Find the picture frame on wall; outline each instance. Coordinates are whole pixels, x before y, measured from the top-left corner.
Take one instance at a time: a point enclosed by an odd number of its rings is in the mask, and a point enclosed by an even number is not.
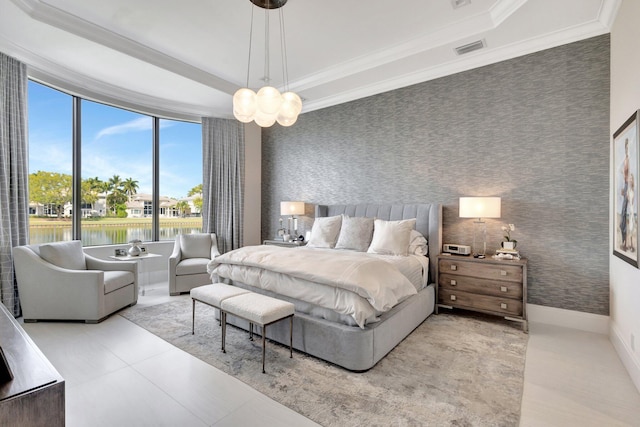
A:
[[[614,207],[613,254],[638,268],[638,238],[640,234],[638,230],[638,171],[640,167],[639,139],[640,119],[640,110],[637,110],[613,135],[613,162]]]

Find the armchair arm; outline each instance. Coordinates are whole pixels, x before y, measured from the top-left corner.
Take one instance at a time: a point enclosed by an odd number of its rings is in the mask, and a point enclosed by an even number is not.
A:
[[[181,259],[181,249],[179,239],[180,238],[176,237],[173,250],[171,254],[168,259],[168,266],[169,286],[170,294],[175,293],[176,283],[176,268]]]
[[[210,259],[214,259],[215,257],[220,255],[217,242],[217,236],[215,233],[211,233],[212,244],[211,245],[211,254]]]
[[[114,261],[102,260],[89,255],[85,253],[85,259],[87,270],[121,271],[130,271],[137,275],[138,271],[138,263],[135,261]]]

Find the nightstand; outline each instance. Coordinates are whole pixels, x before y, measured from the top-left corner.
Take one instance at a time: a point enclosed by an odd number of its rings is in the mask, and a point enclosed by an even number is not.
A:
[[[519,260],[502,260],[490,258],[481,259],[469,257],[439,255],[438,260],[438,306],[451,309],[457,308],[501,316],[508,320],[521,322],[523,331],[528,332],[528,324],[526,312],[527,290],[527,260],[523,258]]]
[[[306,242],[302,241],[291,241],[287,242],[280,240],[264,240],[262,245],[272,245],[286,247],[298,247],[306,245]]]

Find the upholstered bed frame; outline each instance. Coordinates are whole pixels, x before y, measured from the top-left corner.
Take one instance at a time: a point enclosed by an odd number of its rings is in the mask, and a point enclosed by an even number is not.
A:
[[[416,229],[428,238],[430,273],[430,285],[384,314],[379,322],[369,324],[363,329],[356,326],[348,326],[313,317],[302,313],[296,313],[294,318],[293,347],[308,354],[333,363],[353,371],[364,371],[370,369],[428,317],[435,310],[436,292],[435,286],[437,259],[441,247],[442,229],[442,207],[438,204],[360,204],[356,205],[316,205],[316,218],[344,214],[351,216],[373,217],[386,220],[396,220],[416,218]],[[289,345],[289,322],[271,325],[267,333],[267,338]],[[286,300],[289,300],[285,297],[234,282],[238,286]],[[227,322],[248,329],[248,324],[231,316]]]

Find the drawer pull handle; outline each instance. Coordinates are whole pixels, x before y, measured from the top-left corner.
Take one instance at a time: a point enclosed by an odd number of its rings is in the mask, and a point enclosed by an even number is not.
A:
[[[451,265],[450,267],[452,271],[456,271],[457,269],[457,265]]]
[[[451,285],[454,286],[458,285],[457,284],[457,281],[452,279],[451,281]]]
[[[501,286],[500,288],[501,292],[507,292],[508,290],[509,289],[505,286]]]
[[[507,275],[507,271],[503,270],[501,270],[500,273],[502,276],[506,276]]]
[[[455,295],[451,295],[450,298],[452,301],[456,301],[456,297]]]
[[[507,309],[508,307],[506,303],[502,303],[500,304],[501,308],[502,309]]]

